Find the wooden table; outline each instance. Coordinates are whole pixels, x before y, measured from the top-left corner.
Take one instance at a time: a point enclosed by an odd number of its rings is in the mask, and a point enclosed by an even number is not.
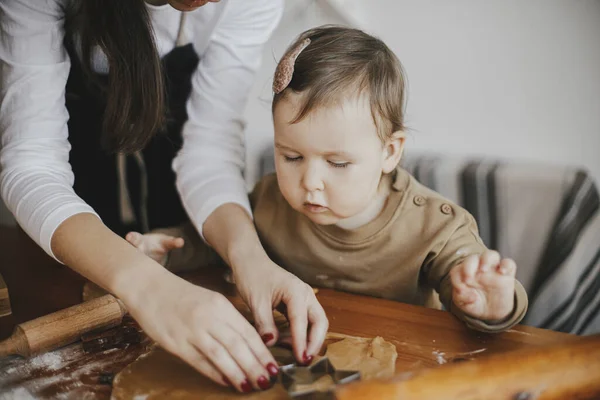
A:
[[[321,289],[317,296],[330,319],[330,332],[367,337],[381,336],[396,345],[398,351],[397,372],[436,367],[442,364],[470,360],[483,355],[573,340],[576,336],[523,326],[519,326],[500,334],[487,334],[471,331],[449,313],[380,299]],[[107,399],[110,395],[110,385],[101,383],[104,377],[117,372],[148,349],[149,340],[121,350],[113,350],[92,354],[84,353],[79,343],[27,360],[14,357],[0,361],[0,392],[12,394],[14,398],[30,396],[37,398]],[[0,334],[5,338],[16,324],[80,302],[83,279],[49,258],[20,230],[0,228],[0,272],[7,281],[14,315],[0,319]],[[218,269],[191,276],[194,282],[231,294],[232,288],[223,281]]]

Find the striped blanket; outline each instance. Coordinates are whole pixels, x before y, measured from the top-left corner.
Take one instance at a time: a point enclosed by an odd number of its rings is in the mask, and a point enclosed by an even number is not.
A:
[[[538,327],[583,335],[600,332],[600,199],[598,188],[590,175],[582,169],[540,164],[480,159],[462,159],[429,154],[406,154],[401,165],[423,184],[467,209],[477,220],[481,237],[488,247],[497,250],[505,257],[513,258],[518,265],[517,277],[528,292],[530,304],[524,323]],[[261,175],[274,171],[272,150],[268,148],[261,160]]]

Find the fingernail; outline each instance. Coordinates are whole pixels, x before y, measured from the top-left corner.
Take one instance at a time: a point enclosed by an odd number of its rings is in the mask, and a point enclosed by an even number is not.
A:
[[[241,384],[241,388],[244,393],[248,393],[252,391],[252,387],[247,379]]]
[[[273,376],[277,376],[279,371],[278,367],[273,363],[269,363],[266,368],[270,375]]]
[[[264,343],[267,343],[274,338],[274,335],[271,333],[267,333],[261,336],[261,337]]]
[[[260,388],[264,390],[268,389],[270,387],[270,383],[268,379],[264,376],[261,376],[257,379],[257,383]]]
[[[309,364],[312,360],[313,358],[312,354],[311,356],[308,356],[306,350],[305,350],[303,354],[303,361],[305,364]]]
[[[222,378],[222,379],[226,385],[231,386],[231,383],[227,377],[223,375]]]

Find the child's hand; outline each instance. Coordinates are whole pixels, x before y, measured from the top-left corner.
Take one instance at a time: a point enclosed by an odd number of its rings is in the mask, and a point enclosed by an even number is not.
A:
[[[480,255],[471,255],[458,265],[454,266],[450,272],[450,276],[453,288],[452,296],[454,304],[467,314],[476,318],[489,321],[497,321],[505,319],[512,312],[514,305],[515,281],[516,265],[512,259],[501,259],[498,252],[489,250]]]
[[[175,237],[159,233],[149,233],[143,235],[137,232],[130,232],[126,235],[125,239],[135,247],[154,260],[164,266],[167,260],[167,256],[170,251],[174,249],[183,247],[184,243],[184,239],[180,237]]]

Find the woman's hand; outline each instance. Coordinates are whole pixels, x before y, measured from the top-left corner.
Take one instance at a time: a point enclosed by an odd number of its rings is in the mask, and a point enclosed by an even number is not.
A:
[[[310,362],[311,358],[318,353],[324,341],[328,327],[328,320],[311,287],[270,260],[261,244],[250,216],[242,207],[232,203],[228,203],[216,208],[203,225],[203,232],[206,239],[232,268],[234,278],[240,294],[252,311],[258,331],[264,342],[271,345],[277,341],[278,333],[273,318],[272,309],[282,307],[289,320],[295,356],[299,362]]]
[[[246,393],[254,389],[267,389],[270,385],[270,376],[276,376],[278,371],[276,362],[256,331],[225,297],[220,294],[194,285],[164,270],[162,276],[148,277],[143,284],[131,284],[126,297],[122,299],[131,314],[142,327],[144,331],[164,348],[182,359],[200,372],[219,384],[227,386],[231,384],[241,391]]]
[[[250,308],[254,316],[256,328],[264,342],[269,345],[275,344],[278,338],[278,333],[273,317],[272,309],[282,307],[289,321],[295,358],[301,363],[308,364],[319,351],[325,339],[328,328],[328,320],[311,287],[292,274],[286,271],[271,261],[266,255],[253,258],[245,258],[245,266],[237,266],[233,268],[235,281],[239,292]]]
[[[111,231],[93,214],[80,213],[64,220],[52,237],[52,248],[57,258],[87,278],[114,294],[123,301],[127,309],[148,335],[164,348],[182,359],[199,371],[221,385],[231,384],[241,391],[269,387],[269,375],[277,375],[276,362],[256,331],[225,297],[217,293],[194,285],[173,274]]]

